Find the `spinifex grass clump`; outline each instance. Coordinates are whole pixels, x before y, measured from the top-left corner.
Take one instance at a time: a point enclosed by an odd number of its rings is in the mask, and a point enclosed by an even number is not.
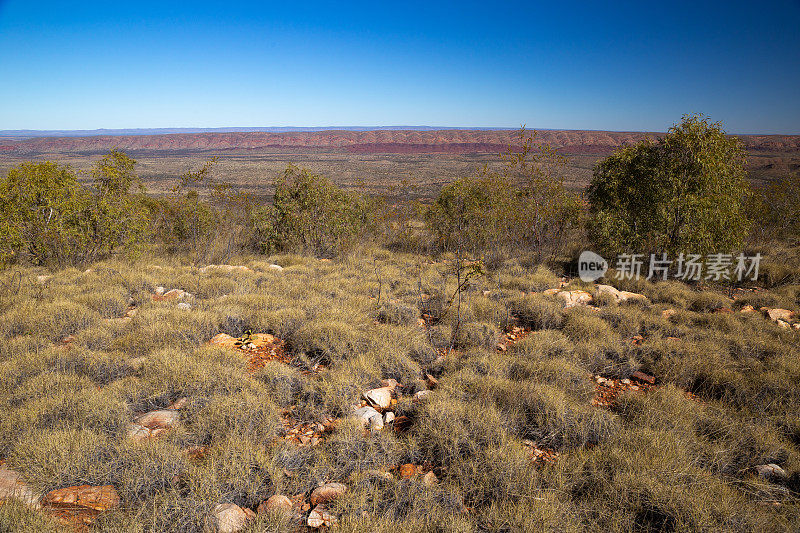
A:
[[[798,310],[797,286],[749,293],[733,301],[721,292],[671,282],[628,284],[649,298],[643,303],[599,302],[566,308],[563,299],[543,291],[560,287],[562,279],[548,270],[502,262],[463,289],[459,315],[446,303],[455,290],[451,255],[429,265],[421,257],[368,250],[336,262],[298,256],[242,257],[243,268],[224,272],[150,258],[94,264],[89,271],[61,270],[42,282],[39,269],[21,268],[19,290],[12,283],[13,271],[0,272],[0,458],[38,493],[82,484],[114,486],[122,504],[97,516],[94,528],[110,531],[201,531],[218,504],[232,504],[254,512],[269,497],[280,493],[299,502],[296,512],[307,521],[312,509],[302,507],[316,487],[329,481],[346,485],[346,493],[326,506],[343,531],[588,531],[707,530],[755,531],[800,529],[796,500],[800,486],[800,394],[800,331],[780,326],[760,311],[740,312],[749,303]],[[280,340],[284,356],[253,368],[246,350],[208,344],[220,332],[241,340],[268,333]],[[61,528],[46,512],[10,502],[0,506],[0,528],[45,531]],[[352,414],[369,389],[390,388],[388,407],[375,406],[384,428],[370,431]],[[154,411],[176,422],[141,442],[131,438],[131,423]],[[287,530],[299,524],[292,515],[262,513],[248,521],[249,530]],[[184,300],[154,298],[158,287],[186,291]],[[315,440],[284,437],[288,427],[310,428]],[[616,391],[606,402],[594,402],[600,386]]]

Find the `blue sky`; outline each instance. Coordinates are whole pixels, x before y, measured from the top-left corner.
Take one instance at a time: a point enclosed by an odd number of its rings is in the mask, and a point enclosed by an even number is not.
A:
[[[578,2],[569,4],[526,2],[297,2],[128,1],[124,2],[0,0],[0,129],[67,129],[177,127],[368,125],[418,125],[511,127],[664,131],[685,113],[700,112],[722,122],[728,131],[740,133],[800,133],[800,1],[750,2]]]

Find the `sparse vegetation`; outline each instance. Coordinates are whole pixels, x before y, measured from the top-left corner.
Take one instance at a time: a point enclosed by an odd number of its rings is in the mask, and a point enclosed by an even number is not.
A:
[[[340,482],[346,489],[322,509],[340,531],[755,531],[800,529],[800,391],[799,248],[789,240],[774,245],[779,264],[766,265],[766,282],[731,291],[673,281],[601,280],[643,296],[629,302],[595,294],[595,284],[577,281],[558,263],[581,208],[544,163],[523,149],[503,171],[460,182],[444,191],[429,212],[429,226],[382,227],[372,199],[347,193],[315,174],[291,166],[279,181],[274,205],[264,205],[212,177],[210,164],[186,175],[173,196],[157,199],[132,194],[134,162],[117,151],[99,161],[91,188],[80,184],[71,169],[53,164],[21,166],[3,184],[4,206],[34,206],[28,219],[9,207],[0,229],[10,267],[0,271],[0,468],[14,470],[36,495],[79,485],[112,486],[121,504],[90,516],[98,531],[198,532],[210,529],[219,504],[233,504],[246,518],[246,531],[287,531],[313,518],[315,488]],[[71,246],[76,226],[59,206],[59,233],[40,217],[42,208],[68,201],[114,219],[117,208],[150,214],[150,225],[122,235],[109,224],[99,234],[112,239],[94,255],[64,254],[53,243]],[[51,531],[63,528],[55,505],[36,510],[11,499],[0,506],[0,530]],[[512,215],[536,218],[541,239],[525,240]],[[258,508],[274,494],[290,497],[290,514]],[[22,183],[39,183],[43,194],[23,205]],[[685,127],[722,143],[703,123],[688,121]],[[679,243],[734,243],[708,234]],[[489,258],[496,242],[518,245]],[[115,254],[139,242],[139,256]],[[51,251],[37,258],[35,241]]]

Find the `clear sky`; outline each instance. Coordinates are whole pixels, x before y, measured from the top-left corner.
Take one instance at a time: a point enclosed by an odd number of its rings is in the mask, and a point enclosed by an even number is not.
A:
[[[800,0],[753,2],[535,2],[418,2],[214,1],[70,1],[0,0],[0,129],[60,129],[261,126],[411,125],[512,127],[664,131],[685,113],[700,112],[722,122],[728,131],[738,133],[800,133]]]

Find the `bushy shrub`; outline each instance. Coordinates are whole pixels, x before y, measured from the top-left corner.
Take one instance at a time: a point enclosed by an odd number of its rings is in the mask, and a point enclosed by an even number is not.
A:
[[[548,146],[534,148],[535,133],[529,136],[523,128],[519,134],[521,146],[517,148],[511,147],[503,157],[503,168],[496,173],[486,171],[480,176],[460,179],[444,188],[426,214],[426,222],[439,248],[452,251],[462,250],[475,256],[487,253],[498,254],[531,250],[537,263],[552,258],[563,249],[565,235],[570,228],[580,224],[582,209],[580,199],[565,188],[558,171],[564,164],[564,159]]]
[[[133,249],[143,235],[147,221],[146,212],[139,198],[131,195],[128,190],[136,178],[133,168],[136,162],[119,151],[113,151],[97,163],[92,172],[97,184],[93,189],[80,184],[72,168],[51,162],[34,163],[27,162],[12,168],[5,179],[0,179],[0,262],[29,261],[38,265],[54,265],[85,264],[108,256],[121,249]]]
[[[628,252],[643,253],[668,252],[671,256],[681,252],[701,254],[737,249],[748,230],[749,222],[745,214],[745,200],[748,190],[745,168],[745,153],[738,139],[726,136],[720,125],[698,115],[686,115],[680,125],[671,127],[665,138],[655,142],[647,140],[621,149],[596,165],[588,193],[592,218],[589,228],[591,237],[604,250],[610,253]]]
[[[274,205],[254,211],[254,224],[259,233],[259,239],[265,252],[294,250],[311,252],[321,256],[335,255],[353,245],[360,238],[372,232],[374,224],[371,214],[375,206],[363,196],[343,191],[321,176],[295,166],[289,166],[275,183]]]

